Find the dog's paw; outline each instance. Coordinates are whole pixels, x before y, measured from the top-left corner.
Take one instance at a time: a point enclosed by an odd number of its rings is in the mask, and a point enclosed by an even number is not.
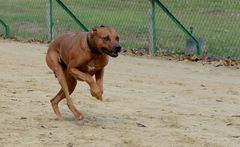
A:
[[[90,89],[90,91],[92,96],[97,98],[98,100],[102,100],[102,92],[98,86],[96,85],[94,86]]]
[[[80,115],[75,117],[77,120],[82,120],[84,118],[83,115]]]
[[[99,100],[102,101],[103,100],[102,95],[99,97],[95,97]]]
[[[97,99],[102,101],[102,96],[101,92],[95,92],[91,91],[91,95]]]
[[[75,118],[78,120],[82,120],[84,118],[82,114],[83,113],[81,113],[78,111],[77,110],[74,114]]]
[[[53,120],[60,121],[62,120],[62,117],[57,117]]]

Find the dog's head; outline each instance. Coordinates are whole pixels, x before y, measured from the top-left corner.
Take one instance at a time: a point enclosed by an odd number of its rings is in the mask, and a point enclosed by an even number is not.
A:
[[[90,32],[89,31],[91,43],[95,50],[100,53],[104,53],[112,57],[117,57],[119,52],[121,52],[121,46],[119,42],[119,38],[118,34],[115,29],[114,29],[111,27],[106,27],[102,25],[99,27],[92,28]]]

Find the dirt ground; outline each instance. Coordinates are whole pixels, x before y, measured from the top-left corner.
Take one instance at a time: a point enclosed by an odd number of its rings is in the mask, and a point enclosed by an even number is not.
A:
[[[25,147],[29,146],[44,147],[48,146],[69,147],[188,147],[229,147],[240,146],[240,70],[235,68],[223,67],[216,67],[199,63],[170,61],[159,59],[138,58],[120,55],[120,57],[115,59],[111,58],[110,62],[106,69],[104,80],[104,100],[101,102],[90,96],[88,85],[80,81],[72,96],[75,104],[79,110],[83,113],[85,118],[80,121],[76,120],[67,107],[64,99],[59,106],[63,116],[63,120],[55,120],[56,117],[51,108],[49,100],[57,93],[60,87],[54,76],[45,63],[45,56],[47,45],[22,43],[4,40],[0,40],[0,146],[7,147]]]

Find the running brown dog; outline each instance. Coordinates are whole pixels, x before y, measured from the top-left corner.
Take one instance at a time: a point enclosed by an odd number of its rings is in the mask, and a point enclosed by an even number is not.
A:
[[[84,81],[90,86],[90,91],[92,96],[96,97],[98,100],[102,100],[103,88],[103,84],[104,68],[108,63],[108,55],[112,57],[117,57],[119,52],[121,51],[121,46],[120,46],[118,33],[111,27],[100,26],[92,29],[88,32],[82,32],[68,33],[60,36],[50,43],[46,56],[46,61],[49,68],[53,71],[61,86],[61,88],[57,95],[51,99],[52,107],[59,120],[61,118],[61,114],[59,110],[58,104],[62,99],[66,98],[68,107],[77,119],[81,119],[83,118],[82,114],[78,111],[74,105],[70,96],[74,90],[77,84],[77,80]],[[95,75],[95,81],[93,76]]]

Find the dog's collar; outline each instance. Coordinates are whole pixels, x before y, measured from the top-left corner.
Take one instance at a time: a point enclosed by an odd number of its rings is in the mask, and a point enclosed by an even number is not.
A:
[[[90,43],[90,37],[88,32],[87,37],[87,44],[92,53],[100,55],[102,55],[102,53],[96,50],[94,46]]]

